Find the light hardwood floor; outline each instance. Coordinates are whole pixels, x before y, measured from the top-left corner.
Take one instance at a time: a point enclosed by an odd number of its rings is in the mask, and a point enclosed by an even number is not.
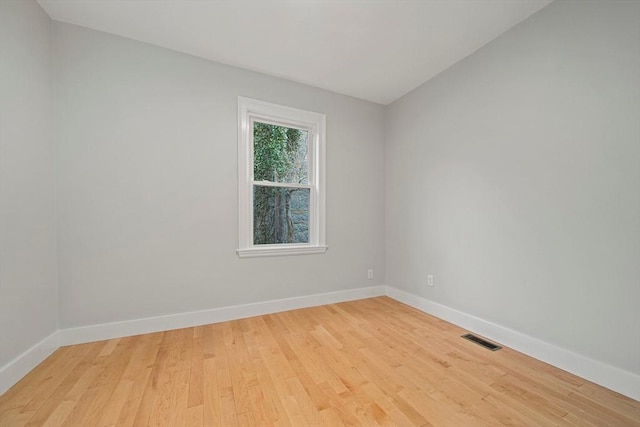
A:
[[[0,426],[8,426],[271,426],[369,426],[580,425],[611,426],[640,424],[640,403],[507,348],[492,352],[459,337],[466,331],[385,297],[380,297],[196,327],[65,347],[58,350],[0,398]]]

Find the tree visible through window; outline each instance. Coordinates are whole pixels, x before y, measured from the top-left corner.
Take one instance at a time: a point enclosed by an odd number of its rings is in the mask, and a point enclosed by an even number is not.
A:
[[[238,97],[238,190],[239,212],[239,247],[237,252],[240,257],[273,256],[324,253],[327,248],[325,241],[325,116],[322,114],[245,98]]]
[[[253,131],[254,167],[253,208],[254,217],[253,226],[253,244],[308,243],[310,187],[308,183],[308,131],[258,122],[254,122]],[[284,184],[296,184],[296,187],[274,186],[273,183]]]

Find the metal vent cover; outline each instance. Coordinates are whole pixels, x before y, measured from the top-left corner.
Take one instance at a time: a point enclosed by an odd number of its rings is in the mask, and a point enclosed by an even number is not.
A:
[[[461,336],[463,338],[473,342],[492,351],[496,351],[502,348],[502,346],[497,345],[472,334],[466,334]]]

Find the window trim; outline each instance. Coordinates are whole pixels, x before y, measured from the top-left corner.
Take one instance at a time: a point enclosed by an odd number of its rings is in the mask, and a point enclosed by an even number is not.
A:
[[[325,175],[326,163],[326,116],[323,114],[238,96],[238,179],[239,247],[236,252],[240,258],[312,254],[324,253],[328,249],[326,242],[326,196],[325,189],[326,179]],[[253,184],[262,182],[253,180],[253,121],[258,121],[283,126],[304,129],[309,131],[308,143],[309,163],[309,171],[308,178],[310,191],[309,210],[309,243],[253,245]],[[281,184],[268,182],[272,185],[277,186]]]

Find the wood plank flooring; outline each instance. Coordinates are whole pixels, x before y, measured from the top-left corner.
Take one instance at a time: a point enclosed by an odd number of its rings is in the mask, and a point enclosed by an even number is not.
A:
[[[640,403],[507,348],[492,352],[459,337],[466,331],[385,297],[379,297],[195,327],[60,348],[0,398],[0,427],[37,426],[297,426],[451,426],[506,425],[640,426]]]

